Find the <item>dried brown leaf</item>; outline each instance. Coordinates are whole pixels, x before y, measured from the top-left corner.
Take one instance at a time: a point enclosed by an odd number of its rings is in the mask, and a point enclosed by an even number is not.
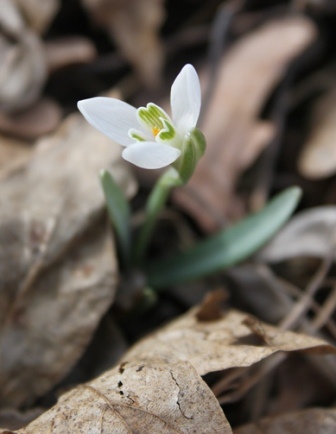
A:
[[[234,430],[234,434],[296,434],[300,433],[309,434],[334,434],[336,431],[336,409],[315,409],[309,409],[293,413],[270,417],[257,421],[256,423],[250,424]]]
[[[158,33],[164,18],[164,6],[162,0],[142,0],[141,2],[137,0],[82,0],[96,22],[107,30],[116,43],[123,54],[131,63],[135,68],[145,84],[151,87],[157,85],[161,76],[161,70],[164,58],[163,55],[164,51],[159,38]]]
[[[309,349],[326,350],[332,348],[322,340],[304,335],[285,331],[261,322],[247,314],[233,310],[224,313],[220,319],[210,322],[204,322],[197,319],[198,308],[194,308],[184,315],[138,343],[131,348],[125,356],[124,360],[135,359],[153,359],[160,358],[171,363],[188,360],[202,376],[210,372],[237,367],[249,366],[279,351],[293,351]]]
[[[124,364],[110,371],[93,381],[77,388],[61,397],[58,404],[22,430],[18,430],[18,434],[44,434],[48,429],[55,434],[69,432],[78,434],[97,433],[101,434],[105,433],[124,434],[132,433],[155,434],[160,433],[164,434],[191,433],[228,434],[232,432],[216,399],[208,387],[199,376],[193,366],[187,362],[168,364],[162,361],[139,362],[135,360]]]
[[[312,128],[309,139],[305,144],[302,152],[299,158],[298,167],[301,174],[307,178],[312,179],[318,179],[327,177],[333,175],[336,171],[336,148],[335,144],[336,140],[336,91],[335,89],[323,96],[316,106],[312,121]]]
[[[23,434],[45,432],[46,427],[52,427],[53,433],[72,432],[102,432],[126,433],[131,432],[146,433],[188,433],[192,432],[213,433],[231,433],[230,428],[215,397],[199,376],[208,372],[240,366],[248,366],[278,351],[294,351],[307,348],[331,351],[331,347],[321,340],[294,333],[285,332],[260,322],[246,314],[236,311],[229,311],[220,319],[209,322],[200,322],[197,318],[199,306],[157,332],[141,341],[128,351],[120,365],[95,380],[64,395],[56,406],[18,433]]]
[[[65,375],[82,353],[103,314],[110,305],[114,295],[117,266],[106,224],[101,221],[105,208],[103,196],[98,182],[98,171],[102,168],[110,168],[115,179],[121,186],[127,195],[133,194],[135,188],[134,181],[120,159],[120,148],[89,126],[80,115],[73,115],[65,121],[54,135],[39,142],[38,150],[28,165],[0,181],[0,387],[0,400],[3,405],[21,405],[46,392]]]
[[[316,35],[315,27],[309,19],[297,16],[269,22],[235,43],[219,67],[218,78],[204,124],[203,130],[207,140],[207,149],[205,155],[199,164],[192,179],[187,186],[177,191],[174,196],[179,205],[191,213],[205,230],[212,231],[220,226],[228,213],[237,179],[241,173],[259,154],[275,134],[272,124],[258,120],[259,113],[271,91],[282,77],[285,69],[290,62],[312,43]]]

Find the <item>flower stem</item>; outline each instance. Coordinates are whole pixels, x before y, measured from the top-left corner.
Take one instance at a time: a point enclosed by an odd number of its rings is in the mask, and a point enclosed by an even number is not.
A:
[[[161,175],[150,194],[146,204],[145,215],[145,220],[137,239],[134,254],[134,264],[140,265],[143,259],[154,228],[158,217],[164,207],[171,189],[183,185],[183,182],[178,172],[172,167],[171,167]]]

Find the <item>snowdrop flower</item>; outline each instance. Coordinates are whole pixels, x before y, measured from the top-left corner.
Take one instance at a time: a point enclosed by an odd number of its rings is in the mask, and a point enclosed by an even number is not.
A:
[[[203,134],[195,128],[199,116],[201,104],[201,94],[198,76],[193,66],[186,64],[173,83],[171,90],[171,118],[162,108],[151,102],[145,107],[136,108],[122,101],[113,98],[97,97],[84,100],[78,102],[78,108],[90,124],[116,142],[125,147],[122,154],[124,159],[142,168],[149,169],[157,169],[173,164],[178,169],[187,165],[189,172],[193,171],[196,163],[204,151],[205,143]],[[187,159],[184,163],[184,153]]]

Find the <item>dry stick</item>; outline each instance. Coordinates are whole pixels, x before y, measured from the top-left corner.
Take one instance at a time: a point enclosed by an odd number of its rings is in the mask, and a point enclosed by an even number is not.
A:
[[[227,390],[230,388],[238,389],[236,384],[235,381],[242,377],[246,374],[247,368],[233,368],[223,377],[216,383],[211,387],[212,391],[215,395],[216,396],[220,395],[222,392]]]
[[[287,288],[291,287],[291,292],[295,292],[296,297],[300,293],[301,297],[289,314],[280,324],[280,328],[285,329],[293,328],[296,323],[307,309],[313,306],[318,312],[320,308],[312,298],[322,283],[333,261],[333,254],[334,248],[332,248],[330,253],[324,260],[318,271],[308,286],[305,293],[301,293],[292,285],[288,283]],[[217,397],[221,405],[222,404],[236,401],[242,398],[247,391],[255,385],[271,371],[275,369],[286,357],[286,354],[277,354],[272,357],[262,362],[260,368],[251,376],[245,380],[240,388],[229,394]],[[242,375],[241,368],[237,368],[215,385],[212,389],[216,396],[229,388],[234,386],[233,381],[237,380]],[[324,359],[324,361],[316,360],[314,362],[323,373],[335,383],[336,379],[334,378],[335,366],[330,359]],[[302,328],[307,332],[316,334],[317,328],[304,318],[301,318]],[[257,416],[257,409],[253,412],[253,416]]]
[[[243,380],[241,386],[230,393],[227,393],[223,396],[218,396],[222,391],[224,387],[229,385],[230,383],[226,381],[226,378],[217,383],[212,389],[220,404],[225,404],[235,402],[243,398],[247,392],[261,380],[266,375],[271,371],[277,367],[287,356],[281,352],[270,357],[261,363],[256,370],[256,371],[251,374],[251,371],[246,368],[246,372],[247,378]],[[241,368],[237,368],[231,374],[231,379],[242,375]],[[233,384],[231,387],[235,385]]]
[[[316,293],[323,282],[333,262],[335,254],[335,230],[331,230],[331,234],[332,242],[330,251],[324,259],[320,267],[303,294],[289,314],[281,321],[280,328],[285,329],[292,329],[297,326],[301,320],[301,328],[305,331],[316,333],[316,329],[308,322],[304,316],[309,308],[313,303],[313,298]],[[309,359],[319,370],[323,372],[334,385],[336,385],[335,368],[335,358],[326,357],[322,359],[310,358]]]
[[[336,340],[336,326],[334,322],[330,318],[333,313],[336,309],[336,286],[335,286],[323,306],[319,311],[312,322],[313,327],[318,330],[319,329],[326,325],[328,325],[329,330]],[[330,326],[330,321],[333,325],[332,329]]]
[[[286,330],[294,328],[298,323],[300,319],[306,312],[309,308],[311,306],[313,297],[316,293],[323,282],[333,262],[333,254],[329,254],[323,261],[317,272],[307,287],[306,290],[290,312],[281,322],[279,325],[280,328]]]
[[[306,331],[316,334],[317,330],[318,329],[302,316],[312,305],[318,310],[320,309],[313,299],[313,297],[323,282],[333,262],[333,258],[334,246],[330,251],[329,255],[324,259],[320,267],[303,294],[289,314],[282,320],[279,326],[282,329],[286,330],[294,328],[301,318],[302,328]],[[264,362],[259,372],[259,379],[263,377],[281,363],[286,358],[286,354],[278,354],[271,361],[267,360]],[[317,365],[320,370],[324,372],[333,383],[336,383],[335,374],[335,363],[330,363],[330,359],[325,359],[324,362],[320,360],[314,360],[314,364]],[[253,380],[258,380],[258,376],[256,375]],[[258,416],[255,413],[254,416]]]
[[[252,396],[251,397],[251,404],[248,409],[249,415],[249,420],[253,422],[258,420],[265,414],[265,410],[267,407],[267,403],[269,402],[269,398],[271,394],[271,390],[273,383],[273,378],[271,375],[267,375],[271,372],[266,372],[262,377],[258,383],[257,387],[254,388],[251,392]],[[281,362],[276,361],[276,366]],[[273,366],[272,370],[275,368]]]
[[[313,299],[310,300],[311,304],[310,307],[317,316],[314,321],[309,321],[305,319],[303,320],[301,325],[303,330],[311,334],[316,334],[321,327],[325,326],[329,331],[336,339],[336,323],[330,317],[325,319],[323,325],[319,326],[315,324],[316,318],[321,315],[322,307]],[[288,293],[293,295],[296,299],[302,297],[302,291],[294,285],[289,282],[279,279],[282,283],[287,289]],[[325,303],[325,304],[329,302],[329,298]],[[334,281],[333,286],[336,286],[336,284]],[[327,285],[327,281],[323,281]]]

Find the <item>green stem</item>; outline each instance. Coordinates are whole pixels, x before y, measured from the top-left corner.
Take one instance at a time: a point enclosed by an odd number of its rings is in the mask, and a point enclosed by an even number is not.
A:
[[[171,189],[182,185],[183,183],[177,171],[171,166],[159,179],[153,189],[147,201],[145,212],[145,220],[137,239],[134,255],[134,263],[139,265],[142,261],[149,242],[158,217],[164,207]]]

